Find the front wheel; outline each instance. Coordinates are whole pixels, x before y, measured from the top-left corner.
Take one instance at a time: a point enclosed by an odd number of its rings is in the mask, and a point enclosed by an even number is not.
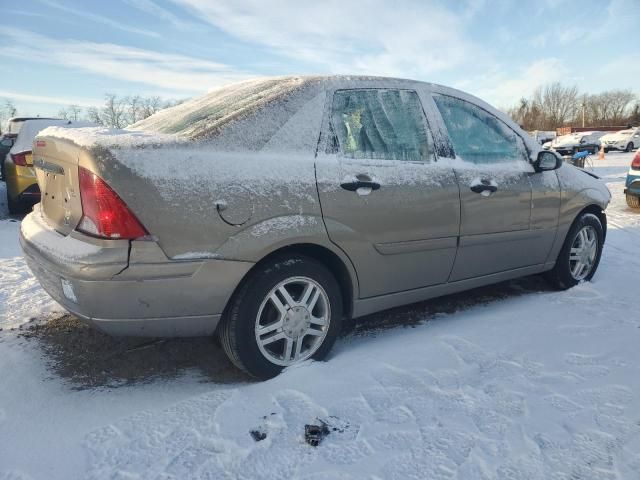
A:
[[[342,312],[342,299],[340,290],[334,277],[324,265],[311,258],[300,255],[278,257],[259,267],[250,275],[233,297],[225,312],[218,333],[224,350],[235,365],[253,376],[264,379],[276,376],[286,367],[311,358],[319,360],[327,355],[341,330]]]
[[[626,194],[626,202],[629,207],[635,209],[640,208],[640,197],[634,195]]]
[[[629,142],[626,147],[625,152],[631,152],[633,149],[633,143]]]
[[[554,268],[546,274],[547,280],[555,287],[562,290],[570,288],[582,281],[589,281],[594,275],[600,262],[604,239],[603,227],[598,217],[590,213],[583,213],[576,220],[569,231],[555,264]]]

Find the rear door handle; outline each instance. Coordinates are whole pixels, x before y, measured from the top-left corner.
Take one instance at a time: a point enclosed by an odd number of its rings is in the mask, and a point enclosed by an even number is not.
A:
[[[350,191],[356,191],[360,188],[369,188],[372,190],[377,190],[380,188],[380,184],[376,182],[372,181],[366,181],[358,180],[356,181],[341,183],[340,186],[344,189]]]

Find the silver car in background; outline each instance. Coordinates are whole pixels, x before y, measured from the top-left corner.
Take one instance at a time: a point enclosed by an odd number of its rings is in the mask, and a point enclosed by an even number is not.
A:
[[[49,128],[38,135],[32,153],[43,200],[22,223],[21,242],[28,264],[45,289],[69,311],[110,334],[156,336],[217,335],[234,364],[258,378],[271,378],[287,366],[310,358],[321,359],[330,351],[344,320],[405,304],[526,275],[544,273],[557,288],[568,288],[595,275],[606,234],[605,210],[611,198],[606,186],[594,176],[562,162],[555,153],[544,150],[505,115],[475,97],[443,86],[400,79],[337,76],[268,78],[234,84],[161,112],[125,130]]]

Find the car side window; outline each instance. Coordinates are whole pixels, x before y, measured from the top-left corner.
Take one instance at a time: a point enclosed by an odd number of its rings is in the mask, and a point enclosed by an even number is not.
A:
[[[415,161],[426,162],[433,160],[433,148],[427,130],[426,121],[420,100],[415,91],[394,89],[360,89],[356,90],[339,90],[334,93],[331,117],[331,126],[338,149],[347,158]]]
[[[473,104],[460,99],[444,95],[434,95],[435,102],[442,116],[457,156],[463,160],[477,164],[487,164],[513,161],[518,160],[528,161],[524,143],[520,137],[504,123],[488,112]]]

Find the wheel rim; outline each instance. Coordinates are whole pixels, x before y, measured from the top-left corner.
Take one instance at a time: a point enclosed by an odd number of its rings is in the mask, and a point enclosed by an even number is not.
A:
[[[574,279],[580,281],[587,277],[591,272],[595,263],[598,249],[598,243],[596,231],[592,226],[584,226],[578,233],[575,238],[571,247],[569,261],[571,274]]]
[[[255,323],[255,338],[261,353],[270,362],[284,367],[304,360],[310,357],[320,348],[328,332],[331,314],[328,296],[322,286],[309,277],[291,277],[277,284],[266,296],[260,306]]]

